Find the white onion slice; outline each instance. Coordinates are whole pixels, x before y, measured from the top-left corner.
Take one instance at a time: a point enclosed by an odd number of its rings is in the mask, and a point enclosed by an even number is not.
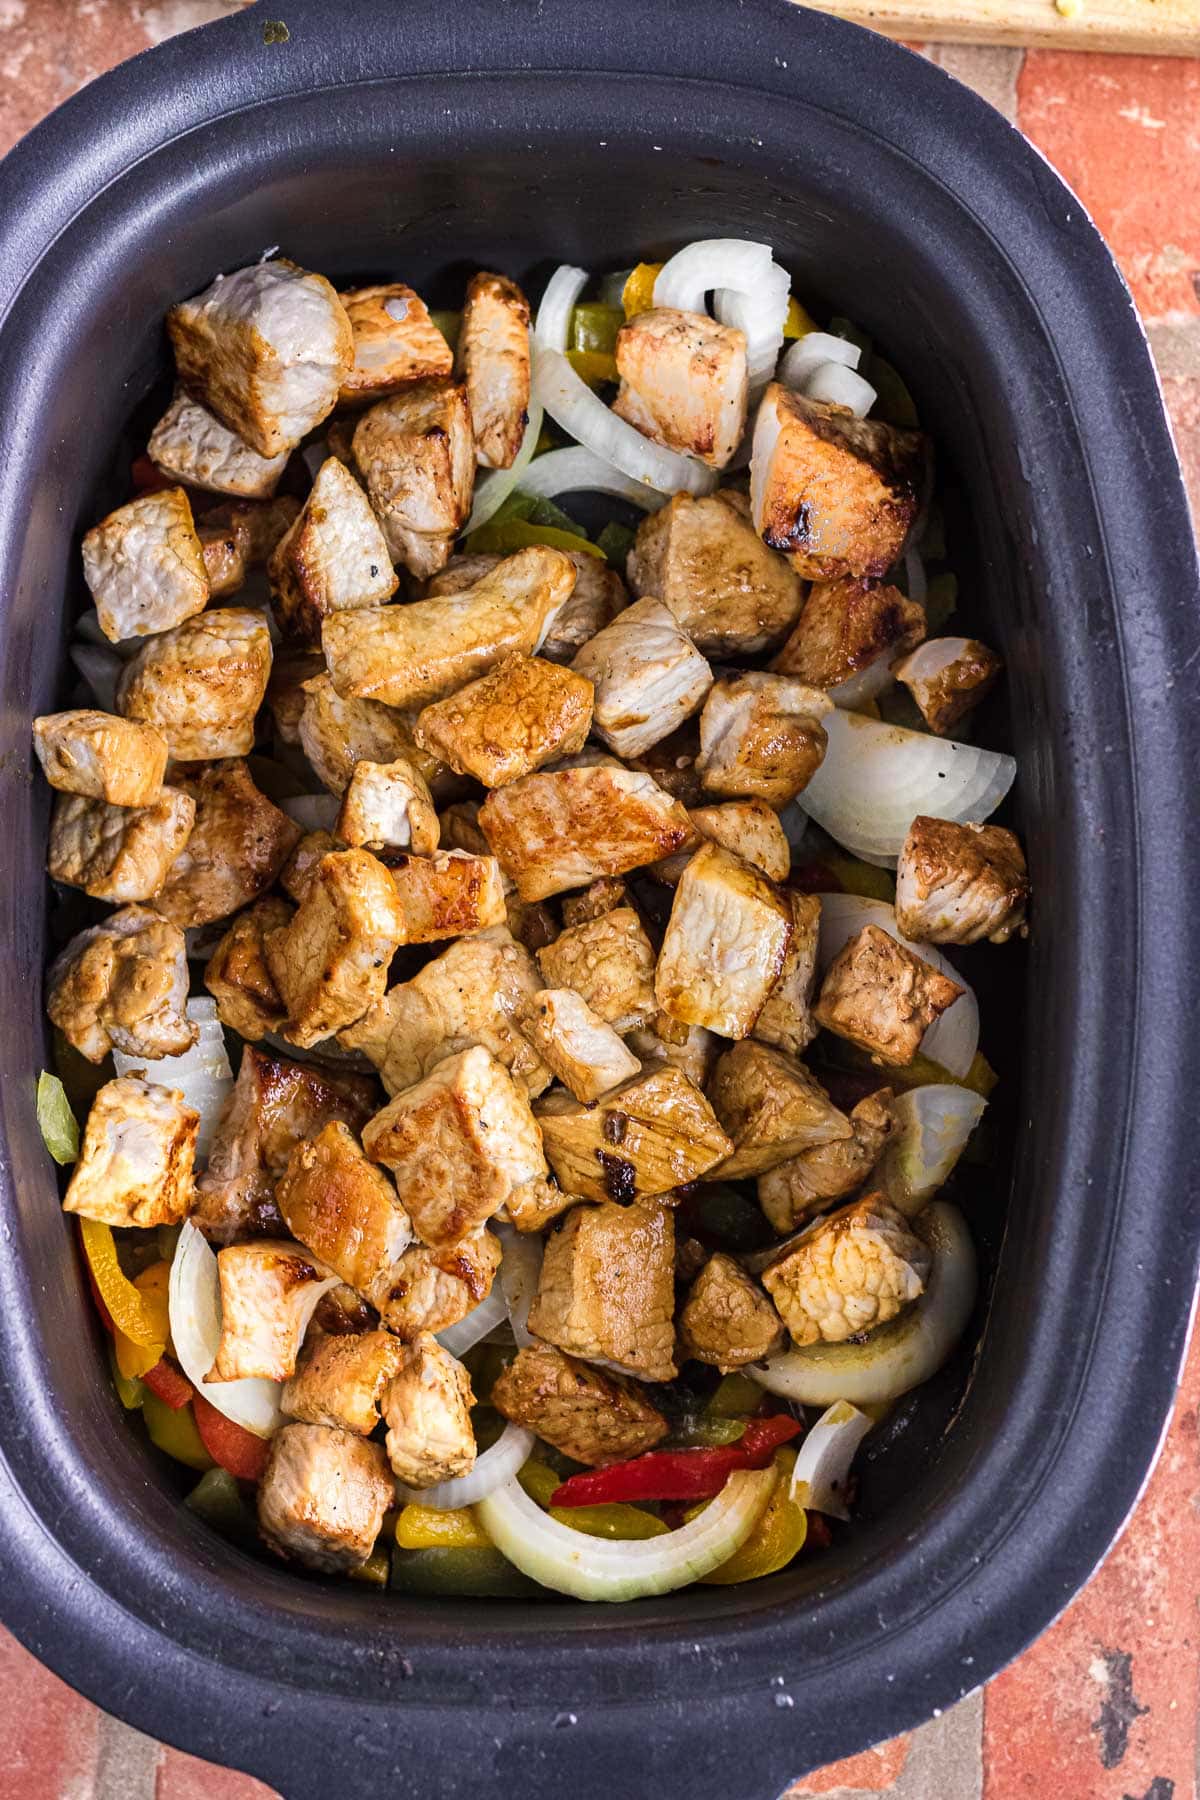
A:
[[[983,823],[1000,804],[1015,779],[1016,763],[1011,756],[836,710],[822,720],[828,739],[825,757],[799,798],[805,812],[849,851],[870,860],[887,859],[893,867],[913,819],[921,814],[957,822]]]
[[[791,1479],[790,1498],[801,1507],[843,1520],[850,1518],[844,1495],[852,1461],[862,1440],[872,1427],[872,1419],[846,1401],[840,1399],[827,1409],[805,1437],[798,1451]]]
[[[440,1344],[455,1357],[460,1358],[508,1317],[505,1296],[497,1283],[485,1298],[460,1320],[435,1334]]]
[[[853,712],[867,702],[873,700],[893,684],[896,678],[890,662],[893,651],[885,651],[865,668],[828,690],[829,697],[840,708]]]
[[[773,260],[771,245],[731,237],[693,241],[665,262],[656,278],[653,297],[655,307],[667,307],[702,314],[706,312],[708,295],[719,289],[732,289],[750,293],[769,278]]]
[[[425,1489],[413,1488],[396,1480],[395,1487],[397,1500],[402,1504],[411,1503],[438,1510],[454,1510],[475,1504],[512,1479],[528,1458],[534,1445],[534,1435],[523,1427],[509,1422],[497,1440],[479,1456],[472,1469],[460,1477],[452,1478]]]
[[[719,479],[718,473],[693,458],[682,456],[652,441],[616,415],[578,376],[563,353],[537,344],[534,348],[534,395],[549,415],[576,440],[633,479],[667,494],[683,490],[699,496],[713,491]]]
[[[572,265],[560,265],[549,279],[534,322],[534,334],[539,345],[565,352],[567,348],[571,316],[588,279],[588,272]]]
[[[489,523],[517,485],[533,459],[542,429],[544,415],[542,407],[531,399],[527,412],[525,431],[515,459],[508,468],[482,471],[476,481],[472,510],[464,531],[469,532]]]
[[[672,1532],[645,1540],[607,1540],[588,1536],[547,1516],[513,1479],[478,1505],[477,1519],[500,1552],[521,1571],[548,1588],[583,1600],[615,1602],[668,1592],[697,1580],[730,1558],[748,1538],[764,1512],[779,1478],[773,1467],[758,1471],[740,1470],[730,1476],[721,1492],[691,1522]]]
[[[818,365],[805,379],[803,389],[805,397],[821,402],[847,407],[859,418],[865,418],[877,400],[877,392],[861,375],[841,363],[829,361]]]
[[[821,332],[810,332],[795,342],[782,357],[777,373],[777,378],[783,385],[802,392],[804,380],[824,363],[839,363],[851,370],[857,370],[861,356],[861,347],[849,340]]]
[[[961,986],[965,990],[926,1031],[920,1045],[921,1052],[956,1077],[967,1075],[979,1043],[979,1011],[976,996],[964,978],[935,945],[908,939],[897,926],[894,908],[888,903],[851,893],[822,894],[817,967],[822,977],[847,941],[867,926],[874,924]]]
[[[181,1091],[187,1104],[197,1110],[200,1116],[196,1147],[196,1166],[206,1165],[216,1127],[234,1083],[215,1000],[207,997],[189,998],[185,1008],[187,1017],[199,1026],[197,1042],[181,1055],[151,1060],[114,1050],[113,1059],[117,1077],[137,1072],[146,1081]]]
[[[495,1228],[503,1247],[498,1283],[503,1293],[514,1337],[518,1347],[523,1348],[537,1341],[528,1329],[528,1315],[538,1288],[543,1252],[543,1241],[539,1233],[519,1233],[510,1225],[500,1225]]]
[[[790,280],[786,271],[772,263],[765,280],[752,291],[721,287],[714,293],[714,313],[723,324],[741,330],[746,340],[750,403],[754,403],[773,376],[783,343],[790,292]]]
[[[899,1123],[875,1176],[894,1206],[908,1216],[916,1215],[949,1178],[987,1106],[984,1097],[959,1085],[938,1083],[923,1086],[898,1095],[892,1106]]]
[[[280,809],[307,834],[319,830],[332,831],[340,809],[340,802],[337,797],[326,793],[295,796],[279,801]]]
[[[517,485],[522,493],[548,499],[565,493],[593,491],[628,501],[647,512],[657,511],[669,496],[626,475],[582,446],[571,446],[544,453],[523,473]]]
[[[780,824],[783,829],[789,845],[793,860],[805,841],[810,821],[807,815],[795,801],[790,801],[778,814]]]
[[[97,708],[108,713],[116,713],[116,688],[124,667],[122,659],[114,650],[86,642],[75,642],[70,647],[69,653],[72,661],[88,687]]]
[[[173,1350],[187,1378],[219,1412],[259,1437],[270,1437],[283,1421],[279,1401],[283,1384],[262,1378],[248,1377],[233,1381],[210,1383],[206,1379],[216,1357],[221,1334],[221,1308],[217,1258],[199,1230],[189,1221],[183,1224],[172,1263],[169,1285],[169,1318]]]
[[[748,1365],[744,1372],[770,1392],[802,1404],[826,1406],[843,1399],[859,1406],[892,1401],[931,1377],[944,1363],[966,1327],[977,1293],[977,1260],[970,1233],[957,1207],[936,1201],[921,1214],[914,1227],[934,1252],[933,1268],[924,1294],[893,1321],[875,1330],[859,1343],[822,1344],[789,1350],[760,1364]]]

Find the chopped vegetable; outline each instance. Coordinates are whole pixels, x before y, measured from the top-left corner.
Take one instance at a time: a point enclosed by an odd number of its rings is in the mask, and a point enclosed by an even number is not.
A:
[[[397,1550],[392,1557],[390,1587],[396,1591],[422,1595],[440,1595],[467,1598],[544,1598],[538,1585],[520,1572],[494,1547],[477,1548],[437,1546],[413,1551]]]
[[[61,1165],[73,1164],[78,1158],[80,1145],[80,1131],[61,1080],[55,1075],[44,1070],[39,1074],[36,1092],[36,1115],[43,1141],[54,1160]]]
[[[611,566],[620,571],[624,570],[629,553],[632,548],[636,535],[632,529],[611,520],[602,529],[595,540],[597,548],[601,550]]]
[[[162,1358],[144,1373],[143,1380],[146,1387],[167,1405],[175,1409],[181,1409],[193,1398],[195,1390],[192,1385],[168,1359]]]
[[[717,485],[718,471],[653,441],[617,415],[578,376],[563,353],[536,342],[533,357],[535,398],[549,416],[579,443],[632,478],[664,492],[686,491],[697,495],[710,493]]]
[[[919,429],[920,421],[918,411],[908,388],[893,365],[877,353],[872,353],[866,361],[864,373],[878,394],[873,415],[891,425],[907,429]],[[931,554],[923,540],[922,551]]]
[[[958,578],[951,572],[943,572],[929,580],[925,600],[928,635],[938,633],[957,608],[958,600]]]
[[[244,1502],[236,1480],[224,1468],[213,1468],[206,1472],[184,1501],[185,1507],[203,1520],[221,1536],[245,1549],[254,1549],[259,1542],[256,1521]]]
[[[437,1510],[412,1502],[401,1509],[395,1523],[395,1542],[401,1549],[412,1550],[441,1546],[453,1548],[482,1548],[488,1546],[490,1542],[469,1508]]]
[[[350,1580],[384,1589],[389,1585],[391,1569],[391,1558],[386,1550],[375,1550],[364,1562],[348,1571],[348,1576]]]
[[[122,1372],[117,1359],[115,1343],[109,1349],[111,1373],[121,1404],[127,1411],[140,1410],[144,1402],[147,1390],[143,1380],[128,1377]]]
[[[569,350],[602,354],[611,357],[614,352],[618,333],[625,321],[623,309],[596,302],[583,302],[576,305],[571,317]]]
[[[734,1371],[722,1377],[707,1404],[706,1411],[710,1416],[718,1418],[739,1418],[757,1412],[761,1399],[761,1391],[751,1379],[739,1371]]]
[[[817,330],[816,323],[793,294],[789,299],[787,312],[784,324],[783,333],[785,339],[800,339]]]
[[[553,449],[536,460],[522,475],[518,492],[512,498],[551,497],[572,492],[597,492],[630,502],[647,512],[655,511],[665,503],[667,495],[641,481],[630,477],[582,446],[574,445],[568,448]]]
[[[196,1391],[192,1403],[197,1430],[207,1452],[214,1462],[237,1478],[248,1481],[258,1481],[264,1472],[269,1454],[269,1442],[244,1428],[227,1417]]]
[[[462,316],[460,311],[445,309],[430,309],[429,316],[431,322],[446,340],[452,349],[456,347],[461,325]]]
[[[844,1520],[850,1516],[845,1500],[846,1485],[854,1455],[873,1422],[870,1416],[843,1400],[830,1406],[808,1433],[793,1466],[789,1487],[791,1498],[797,1505]]]
[[[521,1426],[508,1421],[495,1441],[483,1450],[468,1473],[448,1479],[424,1489],[412,1488],[401,1482],[396,1483],[397,1499],[430,1509],[453,1510],[470,1506],[510,1479],[527,1459],[533,1444],[532,1434]]]
[[[200,1435],[190,1405],[179,1410],[171,1407],[151,1392],[147,1392],[142,1409],[149,1437],[155,1446],[177,1461],[201,1471],[213,1468],[215,1460],[207,1451]]]
[[[825,863],[835,877],[842,892],[880,900],[890,906],[895,900],[895,877],[891,871],[852,857],[832,855],[825,858]]]
[[[671,1443],[676,1446],[717,1446],[736,1443],[742,1435],[746,1416],[739,1418],[702,1415],[686,1415],[675,1426],[671,1434]]]
[[[589,388],[595,389],[606,383],[615,383],[619,379],[615,358],[610,354],[599,352],[571,349],[566,354],[571,366]]]
[[[872,349],[872,339],[848,319],[842,316],[834,316],[829,321],[827,329],[830,335],[842,338],[857,346],[862,356],[870,356]]]
[[[529,545],[547,545],[560,550],[586,553],[602,559],[604,553],[584,536],[548,526],[536,525],[527,520],[511,518],[499,524],[493,523],[484,525],[464,540],[464,549],[471,554],[494,553],[508,556]]]
[[[94,1220],[83,1218],[80,1222],[80,1236],[90,1273],[114,1328],[141,1348],[157,1348],[152,1362],[157,1362],[164,1350],[167,1336],[160,1308],[154,1295],[143,1294],[123,1273],[118,1258],[116,1244],[111,1227]]]
[[[677,1501],[708,1497],[719,1493],[730,1475],[737,1470],[766,1468],[778,1446],[801,1433],[801,1423],[790,1415],[781,1413],[760,1419],[749,1419],[737,1443],[710,1449],[651,1451],[631,1460],[572,1476],[553,1492],[552,1504],[560,1508],[630,1500]]]
[[[805,1545],[808,1533],[808,1516],[803,1502],[794,1498],[791,1491],[796,1452],[787,1447],[777,1451],[773,1464],[776,1481],[766,1508],[748,1538],[729,1559],[701,1579],[707,1585],[727,1585],[760,1578],[784,1569]]]
[[[651,309],[655,305],[654,294],[656,280],[663,267],[662,263],[639,263],[631,272],[624,285],[621,298],[626,320]]]
[[[182,1227],[171,1273],[169,1303],[171,1336],[175,1352],[184,1372],[198,1390],[203,1388],[213,1406],[257,1437],[269,1437],[281,1423],[280,1383],[253,1377],[208,1384],[206,1379],[216,1358],[221,1334],[221,1308],[217,1258],[198,1229],[189,1221]]]
[[[529,1459],[518,1472],[517,1478],[524,1491],[556,1520],[588,1535],[613,1539],[640,1540],[665,1534],[669,1528],[663,1520],[644,1509],[622,1503],[568,1508],[553,1506],[552,1499],[560,1484],[559,1476],[544,1463]]]
[[[986,1098],[959,1084],[929,1083],[897,1096],[893,1108],[899,1127],[889,1144],[876,1178],[894,1205],[908,1216],[917,1213],[947,1181],[986,1109]]]

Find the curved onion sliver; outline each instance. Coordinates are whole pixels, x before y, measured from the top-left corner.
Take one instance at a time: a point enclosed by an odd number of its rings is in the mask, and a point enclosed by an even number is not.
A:
[[[850,1516],[844,1500],[844,1490],[854,1455],[874,1421],[843,1399],[828,1408],[806,1435],[799,1449],[791,1478],[790,1497],[793,1502],[811,1510],[844,1520]]]
[[[528,1315],[538,1287],[543,1253],[543,1242],[539,1233],[519,1233],[510,1225],[500,1225],[495,1228],[503,1248],[499,1279],[514,1337],[519,1348],[523,1348],[537,1341],[528,1330]]]
[[[909,1217],[919,1212],[948,1179],[987,1106],[984,1097],[956,1084],[928,1084],[898,1095],[892,1105],[899,1125],[873,1179],[882,1186],[892,1204]]]
[[[182,1226],[171,1267],[169,1286],[169,1318],[173,1350],[186,1376],[216,1410],[252,1433],[263,1438],[270,1437],[283,1421],[279,1401],[283,1384],[258,1377],[211,1383],[205,1380],[216,1356],[221,1334],[221,1309],[217,1258],[199,1230],[189,1221]]]
[[[435,1334],[440,1344],[456,1358],[460,1358],[507,1317],[507,1306],[504,1295],[498,1285],[494,1285],[488,1295],[460,1320]]]
[[[544,453],[527,469],[517,484],[521,492],[544,498],[554,498],[560,494],[584,491],[600,492],[629,502],[648,512],[657,511],[666,501],[668,496],[626,475],[582,446],[576,445]]]
[[[719,472],[690,457],[682,456],[652,441],[622,419],[587,387],[562,352],[534,343],[534,398],[566,432],[603,460],[613,464],[626,475],[666,494],[685,491],[698,495],[708,494],[717,486]]]
[[[198,1039],[184,1054],[152,1060],[114,1050],[113,1057],[117,1077],[136,1073],[149,1082],[178,1090],[200,1116],[195,1152],[197,1165],[206,1165],[215,1129],[235,1084],[215,1000],[203,995],[186,1001],[186,1016],[198,1026]]]
[[[395,1485],[397,1500],[402,1504],[415,1504],[437,1510],[453,1510],[472,1505],[484,1500],[498,1488],[511,1481],[530,1455],[534,1442],[533,1434],[523,1427],[509,1422],[500,1436],[477,1460],[472,1469],[462,1476],[450,1479],[425,1489],[414,1488],[397,1481]]]

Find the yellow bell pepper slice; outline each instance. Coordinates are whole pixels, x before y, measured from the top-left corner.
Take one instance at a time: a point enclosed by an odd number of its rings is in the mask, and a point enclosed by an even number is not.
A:
[[[777,1452],[773,1461],[777,1480],[766,1509],[748,1539],[729,1559],[701,1579],[705,1584],[724,1585],[760,1578],[784,1568],[803,1547],[807,1533],[807,1513],[790,1498],[791,1477],[796,1458],[796,1450],[786,1446]]]
[[[788,305],[783,334],[785,339],[799,339],[819,329],[816,323],[796,298],[791,295]]]
[[[142,1296],[152,1317],[156,1341],[148,1345],[139,1344],[119,1329],[114,1329],[114,1347],[117,1363],[122,1375],[131,1380],[141,1377],[159,1361],[169,1342],[169,1292],[170,1262],[161,1261],[144,1270],[132,1284]]]
[[[567,353],[568,360],[575,371],[586,384],[593,389],[605,382],[614,383],[619,380],[615,356],[609,353],[590,350],[570,349]]]
[[[202,1473],[216,1466],[204,1446],[196,1426],[190,1402],[180,1409],[171,1408],[148,1389],[141,1408],[151,1442],[174,1459]]]
[[[144,1293],[126,1277],[120,1266],[112,1230],[108,1225],[84,1217],[80,1221],[80,1236],[92,1276],[116,1329],[136,1345],[146,1348],[156,1346],[155,1362],[163,1354],[167,1336],[164,1308],[156,1292]]]
[[[349,1579],[382,1588],[387,1588],[390,1574],[390,1557],[386,1551],[377,1549],[360,1565],[349,1572]]]
[[[412,1502],[401,1510],[395,1526],[395,1541],[399,1548],[411,1550],[439,1547],[458,1548],[487,1548],[492,1542],[479,1525],[470,1509],[433,1509]]]
[[[659,263],[640,263],[630,273],[622,291],[622,304],[626,319],[652,309],[654,304],[653,296],[655,283],[663,265]]]
[[[561,1477],[545,1464],[531,1457],[519,1470],[518,1479],[527,1494],[555,1520],[586,1535],[616,1540],[640,1540],[664,1534],[669,1530],[663,1519],[645,1509],[621,1501],[592,1506],[566,1508],[550,1506],[550,1497],[561,1483]]]

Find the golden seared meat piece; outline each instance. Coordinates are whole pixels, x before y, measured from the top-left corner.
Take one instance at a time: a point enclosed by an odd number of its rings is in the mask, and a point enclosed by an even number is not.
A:
[[[571,988],[543,989],[517,1013],[514,1020],[555,1075],[579,1101],[591,1102],[620,1082],[639,1072],[639,1060],[628,1050],[619,1035]]]
[[[396,709],[370,700],[346,699],[339,695],[328,674],[322,672],[303,681],[302,703],[297,725],[297,739],[318,777],[333,794],[342,796],[360,760],[386,764],[402,759],[409,762],[427,784],[443,766],[416,745],[410,718]]]
[[[714,1365],[724,1374],[762,1359],[781,1349],[784,1339],[783,1323],[771,1300],[732,1257],[719,1252],[708,1259],[692,1283],[678,1318],[680,1354]]]
[[[581,893],[565,895],[562,904],[562,917],[564,929],[590,921],[627,904],[628,895],[625,883],[617,877],[600,877]]]
[[[297,905],[306,896],[318,867],[325,856],[345,847],[330,831],[318,830],[303,835],[280,872],[279,884]]]
[[[289,925],[294,909],[277,896],[268,895],[233,919],[204,968],[204,984],[217,1003],[218,1016],[223,1024],[236,1031],[247,1043],[259,1040],[268,1032],[277,1031],[286,1019],[286,1009],[270,974],[265,955],[265,938],[271,933]]]
[[[466,389],[460,385],[430,382],[406,388],[372,405],[361,417],[353,432],[352,453],[392,556],[420,580],[438,572],[449,559],[455,538],[465,525],[471,509],[475,474],[475,448]]]
[[[275,1190],[275,1202],[288,1229],[299,1242],[380,1311],[379,1300],[386,1301],[392,1274],[413,1239],[411,1219],[387,1175],[365,1155],[352,1131],[341,1121],[331,1120],[312,1138],[295,1143]]]
[[[696,852],[679,880],[654,979],[659,1008],[684,1024],[702,1025],[728,1038],[748,1037],[784,967],[793,929],[791,908],[785,895],[749,863],[710,841]]]
[[[818,1221],[763,1271],[763,1280],[796,1345],[843,1342],[888,1321],[921,1296],[933,1262],[928,1247],[909,1230],[906,1220],[879,1194],[871,1194]]]
[[[48,1015],[76,1050],[96,1064],[114,1049],[149,1061],[182,1054],[197,1040],[198,1027],[186,1017],[188,978],[184,933],[150,909],[132,904],[115,912],[99,924],[76,934],[51,965],[46,977]]]
[[[380,1422],[383,1391],[404,1360],[403,1344],[390,1332],[381,1329],[346,1335],[308,1335],[294,1374],[286,1383],[280,1402],[284,1413],[300,1422],[337,1428],[365,1437],[370,1436]]]
[[[700,709],[713,679],[708,663],[679,627],[670,611],[657,599],[647,597],[633,603],[578,651],[571,666],[595,685],[594,724],[595,734],[615,753],[627,758],[642,755]]]
[[[688,808],[688,815],[693,827],[693,840],[682,850],[652,867],[648,873],[669,885],[676,885],[693,853],[706,840],[723,846],[757,867],[771,880],[782,881],[789,872],[791,861],[790,845],[776,811],[764,800],[746,799]]]
[[[383,1447],[349,1431],[300,1422],[284,1425],[273,1438],[269,1460],[257,1492],[258,1523],[265,1543],[280,1556],[324,1573],[346,1573],[360,1566],[369,1557],[383,1525],[384,1514],[394,1503],[394,1488]]]
[[[574,989],[598,1017],[620,1034],[652,1019],[658,1009],[654,991],[655,958],[653,948],[639,917],[632,907],[623,905],[567,928],[537,953],[538,965],[547,987]]]
[[[781,973],[756,1019],[753,1035],[761,1041],[797,1056],[817,1034],[818,1027],[812,1012],[819,941],[820,901],[818,896],[785,889],[792,916],[793,930]]]
[[[305,685],[325,674],[324,658],[319,651],[283,647],[274,657],[265,699],[277,738],[283,744],[300,745],[300,724],[306,700]]]
[[[390,853],[386,859],[405,923],[405,942],[415,944],[465,936],[505,924],[507,915],[503,882],[498,862],[490,856],[475,856],[459,851],[439,851],[427,856]]]
[[[203,553],[187,495],[181,487],[141,495],[112,512],[84,536],[82,547],[84,576],[95,603],[100,630],[114,643],[164,631],[203,611],[209,600],[209,585]]]
[[[482,1227],[447,1248],[435,1250],[417,1242],[409,1246],[374,1287],[378,1311],[391,1332],[405,1340],[413,1340],[423,1331],[438,1333],[459,1322],[490,1294],[501,1259],[501,1245],[494,1233]]]
[[[923,434],[856,417],[846,408],[807,399],[774,382],[767,388],[756,418],[751,466],[751,504],[755,527],[768,546],[790,555],[799,575],[813,581],[830,581],[846,576],[881,578],[899,558],[919,512],[927,477],[928,443]]]
[[[187,1215],[192,1201],[192,1170],[200,1114],[185,1103],[182,1093],[130,1075],[105,1083],[93,1101],[85,1129],[82,1146],[63,1204],[65,1211],[117,1227],[179,1224]]]
[[[466,387],[479,466],[504,470],[513,464],[524,437],[530,399],[531,367],[529,335],[530,311],[528,300],[517,285],[502,275],[480,271],[468,283],[456,353],[457,368]]]
[[[927,1027],[961,995],[964,989],[878,927],[871,924],[850,939],[827,971],[813,1015],[820,1026],[868,1051],[876,1063],[900,1068],[913,1060]]]
[[[670,1209],[654,1200],[626,1206],[607,1202],[597,1206],[575,1206],[549,1234],[538,1287],[528,1320],[530,1333],[583,1360],[614,1365],[619,1372],[657,1383],[675,1378],[674,1281],[674,1220]]]
[[[302,504],[295,496],[285,494],[266,500],[228,500],[207,509],[204,514],[205,527],[231,528],[242,546],[247,568],[258,567],[266,563],[279,540],[290,527],[299,513]]]
[[[612,410],[648,437],[677,452],[694,456],[711,467],[724,468],[737,449],[747,421],[748,378],[745,334],[715,322],[706,315],[659,306],[631,318],[618,332],[615,355],[621,386]]]
[[[354,358],[351,325],[333,288],[323,276],[302,270],[287,259],[275,257],[220,277],[201,293],[171,308],[166,322],[182,387],[263,457],[273,457],[295,446],[332,411]]]
[[[986,645],[975,639],[946,637],[928,641],[893,668],[896,678],[907,686],[929,729],[939,736],[950,736],[972,709],[992,690],[1003,670],[1003,660]]]
[[[438,848],[439,825],[429,788],[420,773],[402,756],[385,764],[364,759],[354,764],[333,832],[343,844],[375,850],[390,848],[430,855]]]
[[[718,1120],[735,1147],[720,1173],[730,1179],[762,1173],[809,1149],[852,1137],[852,1128],[846,1116],[832,1102],[823,1087],[797,1059],[752,1039],[733,1045],[718,1058],[709,1086],[709,1095]]]
[[[264,614],[250,609],[217,608],[153,638],[124,669],[117,691],[117,708],[124,717],[157,729],[166,740],[172,759],[186,761],[245,755],[253,748],[256,716],[265,694],[273,655]]]
[[[196,801],[194,827],[154,900],[155,909],[184,929],[225,918],[259,897],[273,882],[301,837],[300,828],[258,789],[245,761],[238,759],[209,764],[192,773],[178,771],[178,785]]]
[[[221,1303],[221,1333],[215,1360],[207,1379],[216,1382],[256,1377],[282,1382],[294,1373],[300,1347],[320,1297],[338,1283],[336,1275],[315,1260],[302,1246],[283,1240],[260,1240],[222,1248],[217,1256]]]
[[[576,572],[575,588],[550,622],[538,653],[543,659],[560,664],[570,663],[577,650],[608,623],[627,605],[629,596],[620,577],[603,558],[585,551],[564,551]],[[460,593],[480,580],[504,559],[498,554],[474,554],[453,556],[445,567],[427,583],[422,597],[430,599]]]
[[[47,866],[51,878],[82,889],[96,899],[122,903],[152,900],[160,891],[176,858],[185,846],[193,828],[196,810],[193,798],[175,787],[162,787],[156,800],[139,808],[118,807],[76,794],[61,793],[55,801],[50,827]]]
[[[267,499],[273,496],[289,457],[286,448],[269,457],[262,455],[183,389],[177,389],[166,412],[155,426],[147,445],[147,456],[166,477],[187,486],[243,498]]]
[[[849,576],[813,583],[795,628],[775,659],[773,669],[822,690],[834,688],[885,658],[891,660],[914,648],[925,637],[926,619],[924,608],[888,584]]]
[[[990,825],[960,824],[919,815],[910,827],[897,864],[896,922],[905,935],[919,942],[970,944],[982,939],[1001,944],[1017,933],[1024,935],[1029,886],[1024,856],[1016,835],[1004,828]]]
[[[833,706],[823,692],[790,678],[763,671],[753,671],[716,681],[700,714],[700,755],[696,764],[705,790],[714,794],[761,799],[778,809],[788,804],[807,784],[823,760],[827,739],[820,720]]]
[[[721,1041],[714,1034],[703,1027],[684,1024],[661,1012],[655,1015],[651,1024],[635,1028],[628,1033],[626,1041],[644,1063],[664,1062],[678,1068],[700,1089],[706,1086]]]
[[[788,560],[762,542],[750,521],[748,501],[734,489],[699,498],[681,492],[640,525],[627,564],[628,579],[636,596],[652,595],[662,601],[703,656],[723,660],[757,656],[779,643],[799,618],[804,590]]]
[[[766,1218],[781,1235],[792,1232],[809,1214],[821,1210],[830,1201],[851,1194],[867,1180],[897,1126],[890,1089],[884,1088],[863,1098],[848,1115],[853,1134],[812,1148],[758,1176],[757,1197]]]
[[[140,807],[153,803],[161,792],[168,753],[166,742],[157,731],[90,708],[41,716],[33,721],[34,749],[50,787],[122,807]]]
[[[669,1434],[668,1422],[641,1388],[630,1381],[610,1376],[546,1344],[535,1344],[520,1350],[492,1387],[491,1403],[503,1416],[529,1430],[573,1460],[592,1467],[633,1457],[651,1448]]]
[[[318,644],[324,618],[342,610],[382,605],[393,595],[399,583],[384,537],[366,495],[349,470],[336,457],[329,457],[321,466],[299,516],[277,544],[268,564],[274,615],[285,635],[300,642]]]
[[[396,1478],[409,1487],[426,1488],[467,1473],[475,1464],[476,1446],[470,1415],[474,1398],[468,1371],[426,1331],[407,1347],[404,1362],[384,1392],[383,1411],[387,1427],[386,1452]]]
[[[454,356],[447,341],[431,319],[423,300],[407,284],[391,283],[342,291],[339,296],[353,332],[353,363],[342,383],[338,403],[343,406],[363,406],[409,386],[433,382],[451,375]]]
[[[546,762],[578,753],[585,744],[592,721],[593,691],[590,679],[542,659],[514,652],[483,676],[420,712],[415,727],[418,744],[460,774],[472,776],[486,787],[497,788],[541,768]]]
[[[328,854],[317,869],[304,898],[289,925],[264,939],[269,971],[289,1014],[282,1034],[301,1048],[308,1048],[355,1021],[384,996],[391,957],[404,939],[404,924],[394,885],[385,867],[366,851],[354,849]]]
[[[681,1070],[667,1062],[651,1064],[595,1102],[584,1104],[557,1090],[538,1103],[537,1114],[547,1157],[561,1188],[586,1197],[627,1203],[637,1198],[662,1195],[700,1178],[726,1158],[733,1147],[706,1098]]]
[[[583,1196],[566,1192],[549,1179],[537,1179],[513,1190],[505,1207],[510,1222],[518,1232],[527,1233],[540,1231],[574,1205],[582,1203]]]
[[[247,569],[244,538],[232,527],[203,522],[197,526],[211,599],[223,599],[238,591],[245,583]]]

